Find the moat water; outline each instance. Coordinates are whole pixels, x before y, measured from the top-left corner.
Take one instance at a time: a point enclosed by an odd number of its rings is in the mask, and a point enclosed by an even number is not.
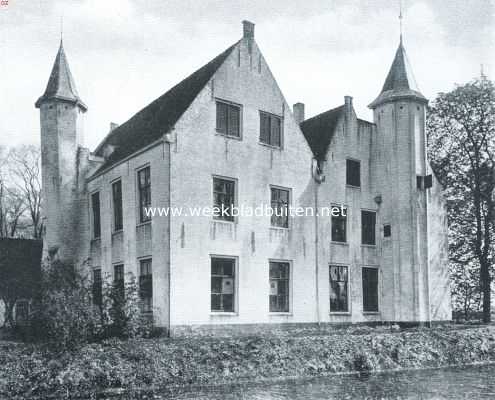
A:
[[[276,383],[237,385],[227,387],[198,389],[155,397],[179,400],[203,399],[208,400],[232,399],[255,400],[304,400],[309,399],[324,400],[345,400],[364,399],[368,400],[443,399],[468,399],[472,400],[483,399],[495,399],[495,364],[490,366],[460,367],[434,370],[410,371],[376,374],[365,376],[337,376],[325,377],[303,380],[293,380]]]

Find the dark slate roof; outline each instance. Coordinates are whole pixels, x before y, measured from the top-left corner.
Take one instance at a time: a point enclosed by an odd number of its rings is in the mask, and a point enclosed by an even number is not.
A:
[[[406,52],[401,39],[400,43],[380,94],[370,105],[370,108],[374,108],[378,105],[388,101],[406,97],[414,97],[421,101],[428,101],[421,93],[416,83],[412,69],[408,60]]]
[[[44,93],[37,101],[35,105],[39,108],[42,102],[46,100],[55,99],[72,102],[78,104],[85,112],[88,108],[79,97],[73,77],[71,73],[66,55],[64,50],[62,40],[54,63],[46,89]]]
[[[304,121],[300,125],[302,131],[316,159],[320,160],[324,160],[335,131],[336,126],[340,116],[344,114],[345,105],[332,109]]]
[[[95,151],[96,156],[103,156],[106,146],[112,146],[114,150],[101,167],[96,171],[95,175],[126,157],[159,139],[171,129],[230,54],[238,42],[237,42],[215,58],[165,93],[140,111],[123,124],[113,130],[102,142]]]

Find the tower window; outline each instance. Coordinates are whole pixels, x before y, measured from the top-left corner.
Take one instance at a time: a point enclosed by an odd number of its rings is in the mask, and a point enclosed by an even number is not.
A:
[[[329,269],[330,279],[330,312],[349,312],[348,303],[348,266],[339,266],[331,265]]]
[[[350,186],[358,187],[362,186],[360,184],[360,161],[350,159],[346,159],[346,184]]]
[[[151,205],[151,186],[150,171],[150,167],[146,167],[138,171],[138,188],[139,196],[140,218],[140,223],[146,222],[151,220],[151,216],[145,212]]]
[[[363,303],[363,312],[378,312],[378,268],[363,267],[362,269]]]
[[[235,308],[235,259],[231,258],[216,257],[211,259],[211,311],[216,312],[234,312]]]
[[[114,231],[122,230],[123,226],[122,200],[122,183],[120,180],[113,183],[112,186],[113,209],[114,219]]]
[[[341,208],[342,212],[337,215],[332,215],[331,220],[331,240],[334,242],[341,242],[345,243],[347,241],[346,237],[347,219],[347,208]]]
[[[269,302],[269,312],[289,312],[289,302],[290,288],[289,284],[290,278],[290,264],[286,262],[269,262],[269,283],[270,287]]]
[[[361,213],[361,222],[362,240],[362,244],[369,245],[375,245],[376,243],[375,236],[376,214],[375,212],[362,210]]]
[[[100,199],[99,192],[96,192],[91,195],[92,212],[93,222],[93,239],[97,239],[101,237],[101,230],[100,207]]]
[[[260,142],[266,144],[276,147],[281,147],[282,140],[281,139],[282,131],[282,118],[278,116],[264,112],[260,111]]]
[[[240,119],[241,113],[240,106],[230,103],[220,101],[216,101],[216,128],[217,132],[227,136],[236,137],[240,137]]]

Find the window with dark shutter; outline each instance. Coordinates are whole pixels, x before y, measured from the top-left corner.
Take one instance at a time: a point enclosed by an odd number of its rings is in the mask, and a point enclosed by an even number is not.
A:
[[[391,235],[391,226],[390,224],[386,224],[385,226],[384,224],[384,237],[390,237]]]
[[[335,242],[347,242],[346,234],[347,222],[347,209],[343,208],[344,211],[336,215],[332,215],[331,220],[331,240]]]
[[[217,132],[227,136],[240,137],[240,123],[241,113],[240,106],[230,103],[220,101],[216,101],[216,128]]]
[[[147,313],[152,312],[153,303],[152,272],[152,260],[150,259],[140,260],[139,292],[140,296],[141,308],[142,312]]]
[[[329,267],[330,283],[330,312],[349,312],[348,301],[348,266],[336,266],[334,265]]]
[[[232,210],[235,205],[235,181],[233,180],[214,177],[213,180],[213,198],[214,202],[213,206],[221,211],[226,210],[225,214],[221,212],[213,216],[216,219],[228,221],[234,221]]]
[[[350,186],[359,187],[361,186],[360,177],[360,161],[350,159],[346,159],[346,184]]]
[[[362,279],[363,301],[363,312],[378,312],[378,269],[376,268],[362,267]]]
[[[289,190],[277,188],[271,188],[271,206],[273,213],[271,216],[271,225],[275,227],[279,227],[288,228],[289,226],[288,215],[289,217]]]
[[[235,284],[235,259],[215,257],[211,259],[211,311],[216,312],[235,312],[235,295],[236,291]]]
[[[93,222],[93,238],[96,239],[100,238],[101,234],[100,203],[100,199],[99,192],[96,192],[91,195],[92,210]]]
[[[260,142],[266,144],[276,147],[281,147],[282,143],[282,118],[278,116],[264,112],[260,111]]]
[[[290,264],[286,262],[269,262],[269,283],[270,287],[269,302],[269,312],[289,312],[290,306],[289,300],[290,292]]]
[[[140,218],[140,223],[146,222],[151,220],[151,216],[146,213],[146,209],[148,209],[151,205],[151,186],[150,167],[146,167],[138,171],[138,192],[139,196]]]
[[[361,210],[361,226],[362,240],[362,244],[369,245],[375,245],[376,243],[375,233],[376,227],[375,229],[376,221],[376,213],[372,211],[367,211]]]
[[[97,268],[99,269],[93,269],[92,291],[93,303],[94,305],[101,306],[102,304],[102,278],[101,269]]]
[[[122,200],[122,184],[120,180],[113,183],[112,186],[113,213],[114,215],[114,231],[122,230],[123,226]]]

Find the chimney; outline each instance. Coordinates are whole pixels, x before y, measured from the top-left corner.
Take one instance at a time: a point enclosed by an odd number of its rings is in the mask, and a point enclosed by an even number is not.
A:
[[[346,135],[350,134],[351,127],[351,123],[353,112],[353,107],[352,102],[353,98],[352,97],[347,95],[348,96],[344,96],[345,104],[345,131]]]
[[[243,22],[242,20],[243,28],[243,38],[252,39],[254,39],[254,30],[255,24],[249,21],[245,20]]]
[[[112,122],[110,122],[110,132],[111,132],[119,126],[119,124]]]
[[[346,108],[352,107],[352,100],[353,100],[352,96],[347,96],[349,95],[345,96],[344,95],[345,103]]]
[[[301,103],[299,102],[293,105],[293,112],[294,118],[297,124],[299,125],[304,121],[305,117],[305,107],[304,103]]]

